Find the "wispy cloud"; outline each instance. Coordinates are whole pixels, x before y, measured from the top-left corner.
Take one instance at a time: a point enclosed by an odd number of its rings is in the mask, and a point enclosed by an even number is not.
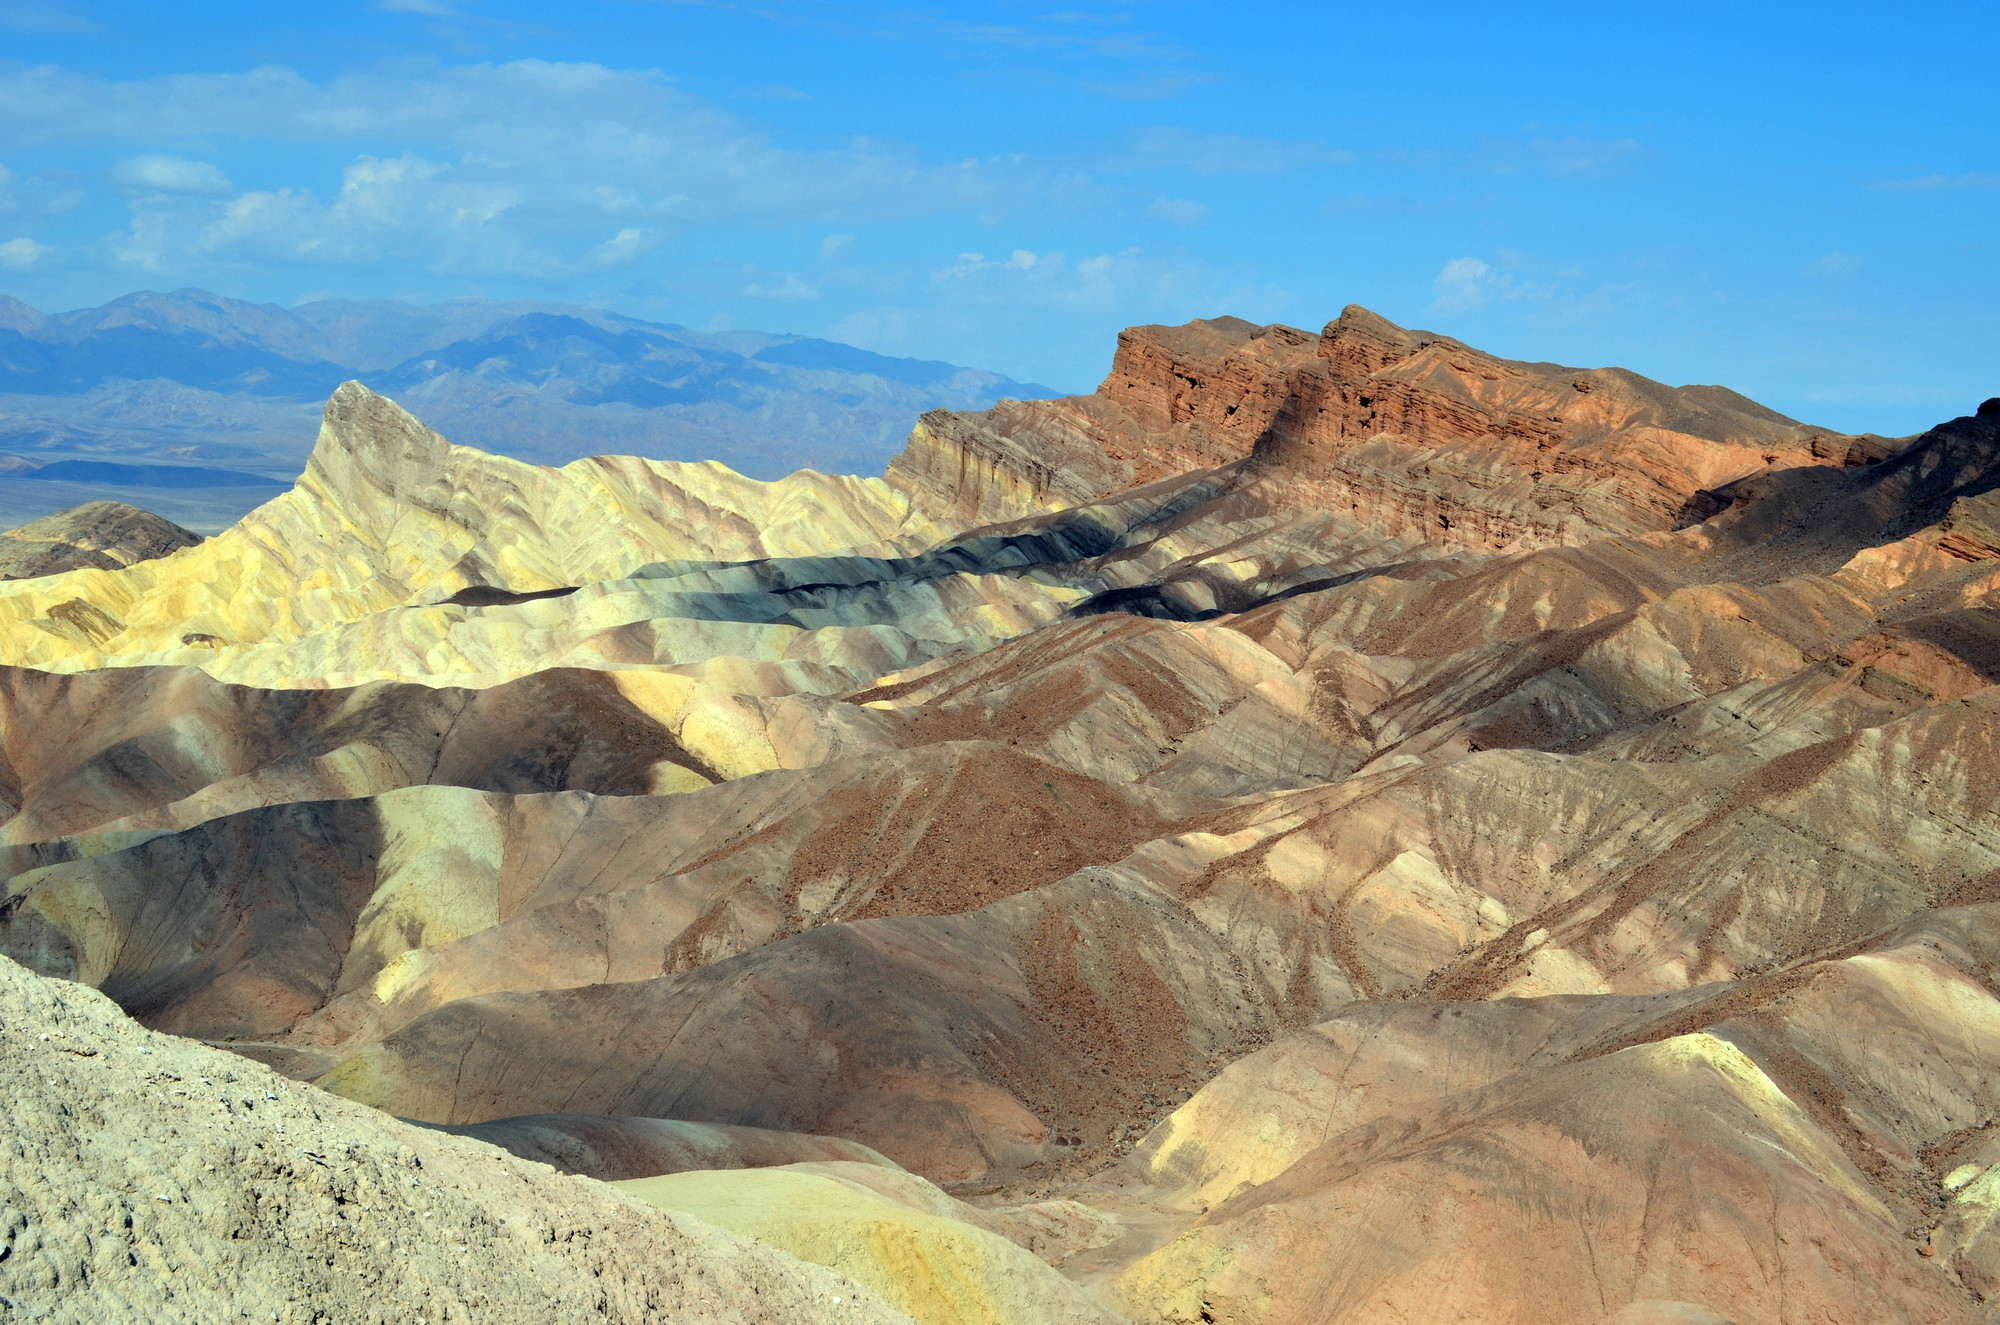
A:
[[[1861,258],[1853,254],[1837,251],[1823,255],[1807,265],[1806,270],[1808,275],[1842,277],[1851,275],[1861,270],[1864,264]]]
[[[1599,175],[1643,157],[1647,149],[1637,140],[1629,137],[1602,139],[1574,136],[1559,137],[1537,137],[1530,141],[1529,148],[1543,168],[1557,175]]]
[[[1115,101],[1148,102],[1172,100],[1219,81],[1217,75],[1199,71],[1179,71],[1132,79],[1077,79],[1073,86],[1093,96]]]
[[[1535,263],[1518,250],[1502,249],[1495,253],[1493,264],[1474,256],[1462,256],[1448,260],[1433,279],[1431,313],[1447,316],[1468,313],[1495,301],[1551,301],[1586,276],[1582,268],[1574,264]],[[1527,268],[1533,275],[1521,274]]]
[[[385,70],[314,82],[285,69],[116,81],[46,67],[0,72],[0,141],[25,144],[88,142],[145,144],[224,139],[350,144],[356,148],[329,199],[325,177],[304,173],[279,188],[236,194],[220,165],[150,152],[122,159],[112,176],[133,193],[131,226],[112,249],[127,266],[166,272],[185,262],[275,258],[324,264],[393,261],[435,272],[551,275],[618,265],[640,241],[603,239],[607,229],[654,237],[685,225],[830,223],[968,210],[1003,216],[1072,188],[1049,166],[1017,158],[928,164],[904,149],[860,139],[824,151],[787,150],[713,103],[685,92],[656,71],[618,71],[599,65],[523,61],[427,70]]]
[[[787,271],[777,274],[776,279],[765,282],[754,282],[744,287],[743,294],[752,298],[786,301],[805,300],[815,300],[821,298],[821,291],[808,283],[796,273]]]
[[[953,305],[971,308],[1064,310],[1074,313],[1100,314],[1135,303],[1176,308],[1192,297],[1213,298],[1213,277],[1181,253],[1149,253],[1136,247],[1113,253],[1103,253],[1072,261],[1062,253],[1014,249],[1006,258],[990,258],[978,252],[966,252],[931,274],[931,288]]]
[[[1485,304],[1491,291],[1499,283],[1499,277],[1487,263],[1475,257],[1466,256],[1449,259],[1434,279],[1432,287],[1435,297],[1431,306],[1433,312],[1448,314],[1465,312]]]
[[[97,25],[63,6],[51,4],[0,4],[0,28],[33,33],[83,33],[95,31]]]
[[[160,155],[143,155],[118,162],[111,171],[115,181],[128,188],[174,194],[221,196],[235,191],[220,167],[210,163]]]
[[[1053,254],[1042,257],[1027,249],[1015,249],[1009,258],[1002,260],[988,260],[983,254],[971,252],[960,253],[952,264],[934,273],[933,281],[963,279],[983,272],[998,271],[1028,272],[1043,264],[1044,271],[1051,270],[1050,263],[1059,266],[1063,261],[1062,254]]]
[[[663,239],[652,231],[636,227],[620,228],[616,234],[591,250],[587,259],[588,265],[600,268],[613,268],[630,266],[658,247]]]
[[[1909,179],[1883,180],[1873,182],[1867,187],[1877,191],[1902,191],[1923,192],[1974,189],[2000,189],[2000,174],[1974,172],[1957,174],[1934,173]]]
[[[1146,215],[1180,225],[1195,225],[1207,219],[1211,214],[1211,208],[1196,201],[1171,199],[1160,196],[1146,208]]]
[[[1125,151],[1106,167],[1129,169],[1174,168],[1202,174],[1274,172],[1314,165],[1342,164],[1352,161],[1352,154],[1317,140],[1287,140],[1195,131],[1176,127],[1156,127],[1134,131]]]
[[[1651,154],[1642,142],[1632,137],[1601,138],[1586,135],[1537,133],[1531,125],[1526,136],[1490,136],[1482,139],[1468,159],[1473,168],[1496,174],[1539,174],[1572,177],[1593,177],[1613,174],[1635,165]],[[1404,153],[1413,164],[1446,164],[1461,159],[1454,153]]]

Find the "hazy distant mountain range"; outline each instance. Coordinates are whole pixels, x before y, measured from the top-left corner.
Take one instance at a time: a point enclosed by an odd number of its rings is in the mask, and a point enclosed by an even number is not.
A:
[[[717,459],[753,477],[774,478],[797,469],[874,473],[899,449],[917,415],[930,408],[979,409],[1003,399],[1053,397],[1048,388],[937,361],[892,358],[821,339],[747,331],[704,333],[569,305],[466,299],[425,306],[382,300],[325,300],[287,309],[189,289],[166,294],[139,292],[90,309],[48,315],[0,294],[0,527],[95,497],[120,497],[202,530],[220,527],[296,475],[314,439],[322,402],[340,382],[355,378],[397,399],[452,440],[544,464],[611,452],[680,460]]]

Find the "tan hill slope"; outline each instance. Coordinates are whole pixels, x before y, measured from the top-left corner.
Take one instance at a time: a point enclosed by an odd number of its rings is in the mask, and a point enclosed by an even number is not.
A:
[[[10,875],[0,894],[0,951],[100,986],[149,1024],[215,1040],[405,1118],[493,1129],[597,1172],[603,1145],[684,1170],[654,1129],[700,1125],[843,1138],[1014,1222],[988,1227],[929,1196],[716,1174],[657,1187],[773,1244],[844,1266],[920,1317],[959,1299],[896,1294],[948,1262],[975,1288],[1009,1254],[879,1205],[1003,1232],[1138,1321],[1380,1321],[1437,1310],[1498,1321],[1774,1320],[1981,1321],[2000,1263],[1988,1236],[1999,970],[1983,936],[2000,889],[2000,409],[1894,443],[1805,428],[1725,391],[1496,359],[1351,309],[1322,336],[1227,321],[1131,332],[1097,396],[924,420],[887,484],[799,475],[776,486],[651,465],[609,499],[613,461],[540,471],[448,447],[380,397],[342,387],[306,482],[239,529],[164,561],[0,590],[23,650],[0,679]],[[48,614],[56,592],[120,623],[85,645]],[[854,1232],[835,1254],[783,1213],[791,1200]],[[212,646],[173,643],[200,611],[240,632]],[[627,1118],[601,1144],[543,1116]]]

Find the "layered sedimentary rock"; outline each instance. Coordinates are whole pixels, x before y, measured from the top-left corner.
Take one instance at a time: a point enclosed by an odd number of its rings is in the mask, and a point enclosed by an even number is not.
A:
[[[201,536],[146,511],[115,501],[93,501],[0,533],[0,580],[30,579],[85,568],[114,570],[200,544]]]
[[[1131,332],[1097,396],[925,422],[887,483],[800,476],[777,485],[616,461],[540,471],[449,447],[381,398],[343,387],[306,482],[244,527],[164,561],[0,589],[16,666],[0,675],[6,849],[0,951],[99,986],[152,1025],[215,1041],[350,1099],[620,1176],[663,1165],[652,1194],[859,1277],[921,1319],[1089,1318],[1089,1299],[997,1296],[1018,1248],[1136,1321],[1378,1321],[1436,1311],[1489,1320],[1982,1320],[1997,1284],[2000,959],[1986,939],[2000,894],[2000,413],[1977,413],[1895,443],[1806,428],[1722,390],[1498,360],[1351,309],[1321,337],[1227,321]],[[711,1172],[689,1171],[677,1128],[729,1129]],[[198,608],[239,633],[210,646],[173,643]],[[801,1146],[866,1147],[831,1175]]]
[[[1598,535],[1669,528],[1698,493],[1763,468],[1825,463],[1858,464],[1882,457],[1887,443],[1803,426],[1719,386],[1671,388],[1619,369],[1587,370],[1501,360],[1434,333],[1408,331],[1352,305],[1319,335],[1280,325],[1258,327],[1234,318],[1125,331],[1107,379],[1094,396],[1002,404],[979,414],[928,413],[888,472],[891,481],[928,509],[976,519],[1006,520],[1052,506],[1077,506],[1128,487],[1256,457],[1260,470],[1284,476],[1284,503],[1340,509],[1387,535],[1412,534],[1482,551],[1581,542]]]

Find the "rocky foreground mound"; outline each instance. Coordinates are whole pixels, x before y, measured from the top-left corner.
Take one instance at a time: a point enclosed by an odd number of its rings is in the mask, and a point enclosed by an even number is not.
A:
[[[379,395],[341,387],[301,484],[228,533],[166,560],[0,586],[1,952],[100,989],[146,1025],[216,1042],[332,1093],[605,1175],[664,1165],[633,1192],[850,1273],[920,1321],[1083,1319],[1110,1308],[1140,1322],[1993,1321],[2000,1292],[2000,930],[2000,411],[1980,411],[1904,440],[1844,436],[1783,418],[1719,387],[1667,387],[1618,370],[1510,363],[1351,308],[1321,334],[1228,321],[1132,330],[1096,396],[925,419],[887,481],[805,475],[758,485],[716,468],[602,460],[543,470],[451,446]]]
[[[6,1142],[0,1145],[0,1311],[8,1320],[71,1322],[307,1322],[522,1321],[907,1322],[908,1318],[842,1276],[487,1146],[410,1126],[288,1080],[231,1054],[143,1030],[95,990],[38,978],[0,958],[0,1098],[6,1102]]]

